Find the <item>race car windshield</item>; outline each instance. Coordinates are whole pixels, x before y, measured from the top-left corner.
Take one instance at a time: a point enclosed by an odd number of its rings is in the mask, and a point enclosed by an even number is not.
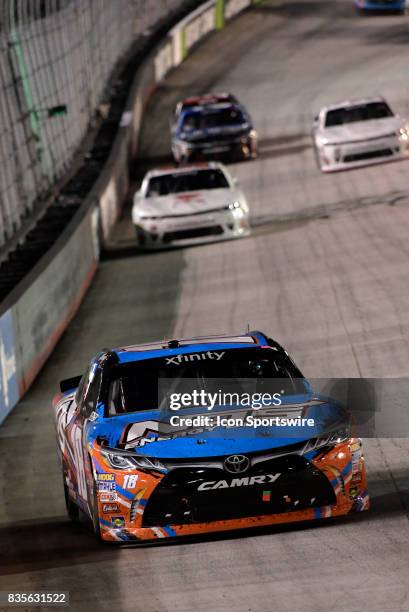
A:
[[[220,390],[231,392],[234,388],[235,392],[263,392],[293,395],[306,393],[306,384],[301,374],[286,355],[270,349],[238,349],[205,351],[144,360],[117,365],[111,371],[107,403],[109,416],[158,409],[167,409],[161,404],[158,389],[161,382],[169,383],[173,393],[183,393],[197,389],[205,389],[209,392],[216,392]]]
[[[228,181],[222,171],[218,169],[205,169],[201,170],[184,173],[164,174],[166,175],[152,177],[149,182],[146,197],[166,196],[170,194],[201,190],[206,190],[229,187]]]
[[[336,109],[328,111],[326,115],[325,126],[330,127],[356,122],[369,120],[380,119],[394,116],[392,110],[384,101],[371,103]]]
[[[182,132],[187,133],[197,130],[204,130],[213,128],[226,127],[242,124],[246,122],[242,112],[238,109],[232,108],[227,109],[222,109],[200,113],[193,113],[186,116],[181,126]]]

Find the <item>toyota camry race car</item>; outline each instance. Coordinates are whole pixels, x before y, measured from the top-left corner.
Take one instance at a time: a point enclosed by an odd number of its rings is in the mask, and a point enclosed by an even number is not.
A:
[[[222,164],[215,162],[193,166],[149,171],[144,178],[140,190],[135,194],[132,212],[132,220],[135,227],[138,247],[152,249],[175,246],[182,246],[210,242],[217,240],[242,237],[250,233],[249,217],[249,208],[244,194]]]
[[[409,153],[409,127],[408,122],[395,114],[384,99],[380,97],[348,101],[323,108],[315,119],[313,129],[313,135],[318,164],[321,170],[325,172],[340,170],[407,157]]]
[[[173,340],[103,351],[93,359],[84,375],[60,382],[61,392],[54,400],[58,442],[68,516],[75,521],[81,512],[90,519],[97,537],[110,542],[134,542],[193,535],[337,516],[367,509],[369,503],[364,459],[360,440],[352,437],[345,409],[336,402],[314,394],[310,385],[281,346],[260,332],[250,332],[244,335]],[[246,392],[253,403],[245,403]],[[275,392],[266,399],[268,389]]]
[[[257,157],[257,134],[247,110],[229,94],[208,94],[210,95],[187,99],[177,104],[171,129],[171,148],[176,163],[185,163],[196,160],[215,158],[224,158],[240,160]]]

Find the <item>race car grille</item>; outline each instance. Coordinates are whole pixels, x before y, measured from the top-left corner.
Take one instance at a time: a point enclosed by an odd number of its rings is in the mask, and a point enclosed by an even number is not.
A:
[[[343,161],[346,162],[351,162],[377,158],[382,157],[392,156],[394,154],[393,150],[389,148],[379,150],[363,152],[361,153],[352,154],[344,156]]]
[[[176,468],[166,475],[152,494],[147,503],[143,516],[143,526],[161,526],[169,524],[184,524],[242,518],[302,510],[314,507],[335,504],[336,500],[333,488],[324,474],[317,469],[303,457],[296,455],[288,455],[257,464],[245,473],[233,475],[221,469],[215,468]]]
[[[181,230],[177,230],[170,232],[164,233],[163,238],[163,242],[167,242],[167,243],[179,240],[209,236],[214,235],[218,235],[223,234],[223,228],[219,225],[215,225],[213,226],[202,227],[196,228],[192,228]]]
[[[352,144],[354,145],[359,144],[370,142],[378,140],[383,140],[387,138],[396,137],[397,137],[397,133],[395,132],[391,132],[393,133],[390,133],[379,136],[369,137],[364,138],[366,139],[358,140],[340,141],[336,143],[331,143],[331,146],[338,146]]]
[[[199,145],[212,144],[212,145],[233,143],[238,141],[241,137],[246,136],[248,132],[246,131],[244,132],[228,132],[224,134],[220,133],[213,135],[209,134],[202,138],[195,139],[189,142],[194,145]]]

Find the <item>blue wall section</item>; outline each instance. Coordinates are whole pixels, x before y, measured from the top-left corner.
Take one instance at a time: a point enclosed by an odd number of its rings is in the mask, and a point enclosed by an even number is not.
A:
[[[7,311],[0,319],[0,423],[16,404],[19,398],[15,349],[13,326],[13,320],[11,311]]]

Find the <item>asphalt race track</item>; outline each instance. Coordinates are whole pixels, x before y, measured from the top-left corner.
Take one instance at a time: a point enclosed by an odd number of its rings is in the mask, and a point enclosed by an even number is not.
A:
[[[310,134],[312,118],[322,104],[362,95],[383,94],[400,114],[409,116],[409,30],[406,16],[358,16],[349,0],[285,1],[280,5],[268,1],[235,19],[224,32],[214,34],[158,89],[149,106],[141,146],[143,164],[152,165],[169,161],[168,118],[174,102],[186,94],[217,90],[232,90],[249,108],[260,135],[260,159],[230,166],[247,194],[253,215],[253,235],[247,239],[140,256],[130,247],[131,227],[126,217],[117,227],[110,257],[104,261],[79,312],[28,395],[0,429],[0,590],[70,590],[72,610],[151,611],[325,612],[332,610],[383,612],[409,610],[409,441],[403,438],[365,441],[373,509],[367,514],[325,524],[280,528],[166,546],[120,549],[99,545],[84,527],[71,525],[65,516],[61,478],[57,463],[51,400],[59,379],[82,372],[88,359],[100,348],[167,337],[245,331],[246,327],[265,330],[286,346],[307,376],[409,376],[409,160],[323,176],[317,169]]]

